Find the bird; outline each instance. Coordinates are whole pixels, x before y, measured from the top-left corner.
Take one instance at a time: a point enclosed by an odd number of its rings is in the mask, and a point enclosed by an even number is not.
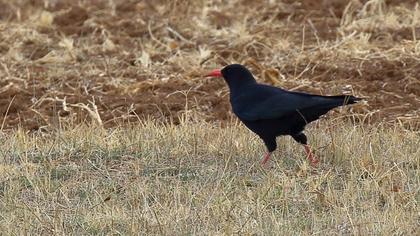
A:
[[[350,95],[325,96],[292,91],[264,84],[258,83],[252,74],[245,66],[238,64],[230,64],[221,69],[216,69],[205,75],[208,77],[223,77],[229,88],[230,92],[230,101],[233,112],[245,126],[256,134],[261,138],[267,149],[261,164],[265,166],[272,154],[277,148],[276,137],[281,136],[289,135],[296,141],[304,146],[304,149],[311,166],[316,167],[319,161],[315,156],[312,151],[304,131],[306,125],[318,119],[332,109],[341,106],[355,103],[363,99]]]

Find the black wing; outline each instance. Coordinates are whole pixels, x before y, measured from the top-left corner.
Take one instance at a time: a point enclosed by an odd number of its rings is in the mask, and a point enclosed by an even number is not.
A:
[[[348,96],[344,95],[338,96],[326,96],[314,95],[303,93],[286,91],[282,89],[270,86],[258,84],[254,84],[247,89],[244,94],[231,98],[232,105],[234,113],[241,119],[250,121],[268,119],[277,119],[298,112],[308,123],[316,119],[320,116],[326,113],[331,109],[340,106],[354,103],[360,99],[353,96]]]

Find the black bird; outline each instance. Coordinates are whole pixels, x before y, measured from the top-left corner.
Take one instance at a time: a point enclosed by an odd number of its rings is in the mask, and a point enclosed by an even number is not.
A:
[[[325,114],[333,108],[349,104],[353,104],[362,99],[350,95],[328,96],[314,95],[305,93],[288,91],[283,89],[267,85],[257,83],[250,71],[240,64],[232,64],[225,67],[221,70],[215,70],[206,76],[217,77],[223,77],[228,85],[230,90],[230,101],[234,113],[248,128],[259,136],[263,141],[268,150],[261,164],[264,164],[268,161],[272,152],[277,148],[276,137],[283,135],[290,135],[296,141],[304,145],[307,156],[313,167],[318,163],[318,159],[314,157],[307,142],[307,138],[303,131],[307,124],[318,119],[321,115]]]

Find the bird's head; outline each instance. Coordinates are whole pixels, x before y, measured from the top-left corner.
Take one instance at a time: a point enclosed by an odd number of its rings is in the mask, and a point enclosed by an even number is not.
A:
[[[206,75],[206,77],[223,77],[229,86],[231,90],[239,87],[242,85],[249,83],[255,83],[256,81],[253,76],[251,72],[245,67],[243,65],[237,64],[233,64],[226,66],[222,69],[221,70],[217,69]]]

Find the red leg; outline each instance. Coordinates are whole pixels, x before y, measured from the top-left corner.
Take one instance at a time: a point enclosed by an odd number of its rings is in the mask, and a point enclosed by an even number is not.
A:
[[[265,155],[263,160],[261,164],[264,165],[269,161],[271,154],[271,152],[267,152],[267,154]]]
[[[316,167],[317,163],[318,165],[319,159],[314,156],[309,145],[304,145],[305,151],[307,155],[308,160],[309,159],[311,166]]]

